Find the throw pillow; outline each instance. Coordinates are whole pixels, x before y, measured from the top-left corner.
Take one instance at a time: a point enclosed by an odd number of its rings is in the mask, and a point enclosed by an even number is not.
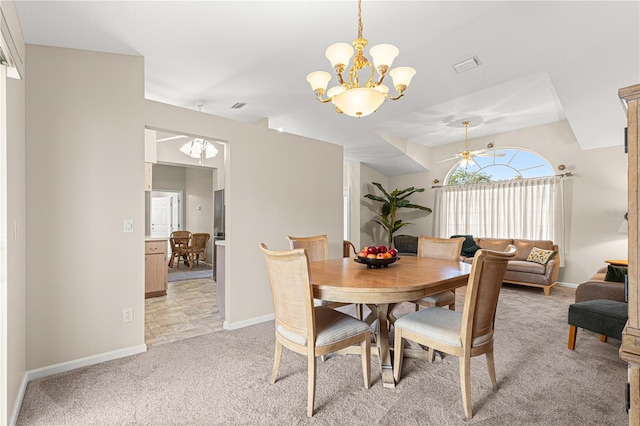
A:
[[[606,274],[604,280],[612,282],[625,282],[625,277],[628,273],[628,267],[620,266],[608,265]]]
[[[540,263],[538,264],[546,265],[558,252],[551,250],[547,250],[541,249],[537,247],[533,247],[527,259],[526,260],[531,262]]]
[[[466,239],[463,243],[461,251],[461,255],[467,257],[474,257],[475,254],[480,248],[476,243],[472,235],[453,235],[449,238],[456,238],[463,237]]]

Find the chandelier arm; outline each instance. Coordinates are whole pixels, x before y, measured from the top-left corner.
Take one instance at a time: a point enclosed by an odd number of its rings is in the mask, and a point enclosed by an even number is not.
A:
[[[316,98],[319,102],[323,103],[327,103],[331,101],[331,98],[325,98],[327,99],[322,98],[322,95],[318,95]]]
[[[397,100],[404,96],[404,93],[400,92],[402,93],[400,93],[395,97],[394,97],[387,95],[387,99],[393,100]]]

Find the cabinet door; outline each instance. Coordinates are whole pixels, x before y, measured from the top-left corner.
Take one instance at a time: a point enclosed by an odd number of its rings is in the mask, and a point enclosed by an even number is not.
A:
[[[168,273],[165,254],[150,254],[145,256],[145,294],[161,295],[166,294],[166,292]]]

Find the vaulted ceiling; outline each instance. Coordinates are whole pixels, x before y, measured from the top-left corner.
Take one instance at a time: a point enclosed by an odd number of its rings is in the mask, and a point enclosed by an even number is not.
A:
[[[345,162],[362,161],[388,176],[420,172],[426,169],[397,147],[406,141],[432,147],[465,140],[461,122],[469,118],[474,138],[567,119],[582,149],[619,145],[626,121],[616,93],[619,88],[640,83],[640,2],[634,1],[387,1],[363,0],[363,35],[371,46],[382,43],[394,44],[401,50],[393,66],[411,66],[418,71],[403,99],[386,102],[376,113],[360,119],[337,114],[332,106],[317,102],[305,78],[313,70],[332,71],[323,51],[334,42],[351,42],[357,35],[357,1],[135,1],[17,1],[16,5],[26,43],[144,56],[145,60],[145,86],[146,98],[193,109],[203,100],[202,112],[246,122],[268,121],[270,127],[345,146]],[[453,69],[453,64],[475,55],[482,65],[459,74]],[[242,109],[232,109],[235,103],[246,103]]]

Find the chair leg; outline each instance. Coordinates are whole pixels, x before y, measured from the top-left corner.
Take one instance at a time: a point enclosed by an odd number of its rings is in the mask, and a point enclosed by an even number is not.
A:
[[[448,306],[449,310],[455,311],[455,301],[449,305]]]
[[[312,417],[314,409],[315,386],[316,368],[316,359],[315,354],[312,347],[308,355],[308,402],[307,413],[308,417]]]
[[[363,304],[357,304],[355,305],[356,313],[356,318],[360,320],[364,319],[363,318]]]
[[[576,337],[577,331],[577,327],[574,325],[570,325],[568,341],[568,349],[573,350],[575,349]]]
[[[473,418],[471,402],[470,377],[470,355],[464,355],[459,358],[460,380],[462,395],[464,409],[466,418],[469,419]]]
[[[607,342],[607,336],[602,334],[600,336],[600,341],[603,342]]]
[[[434,348],[430,347],[428,349],[428,361],[431,363],[433,363],[435,359],[435,352]]]
[[[367,334],[364,340],[361,344],[361,351],[363,374],[365,389],[369,389],[371,384],[370,364],[371,354],[371,342],[370,333]]]
[[[394,379],[397,384],[399,380],[402,368],[403,356],[403,345],[401,329],[397,328],[395,329],[394,348],[394,360],[393,367]]]
[[[277,374],[279,367],[281,357],[282,349],[282,344],[276,339],[275,345],[275,349],[274,362],[272,373],[271,382],[273,384],[276,382]]]
[[[494,390],[497,390],[498,387],[497,384],[495,368],[494,357],[493,350],[490,351],[486,353],[486,358],[488,371],[493,387]]]

